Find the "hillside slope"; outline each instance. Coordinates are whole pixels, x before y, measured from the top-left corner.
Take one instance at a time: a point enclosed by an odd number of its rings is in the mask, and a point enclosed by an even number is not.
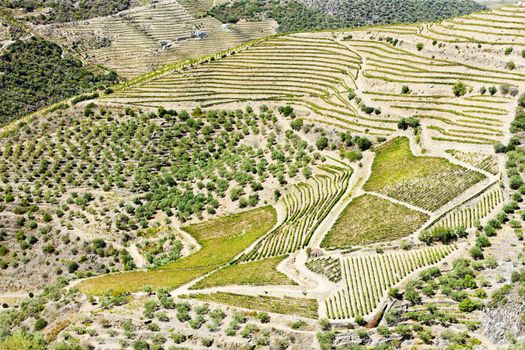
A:
[[[93,64],[101,64],[112,69],[125,78],[131,78],[171,63],[188,58],[195,58],[229,48],[260,37],[273,34],[275,25],[271,20],[260,23],[239,23],[235,25],[224,26],[221,22],[209,17],[198,18],[191,14],[196,5],[186,2],[186,7],[175,0],[163,0],[121,12],[114,16],[100,17],[85,21],[37,26],[36,30],[44,36],[73,50],[81,57]]]
[[[31,26],[86,54],[85,61],[105,60],[129,76],[148,71],[86,100],[77,99],[52,111],[41,111],[0,129],[0,315],[0,349],[82,349],[175,349],[179,348],[250,349],[354,349],[471,348],[490,349],[525,340],[521,312],[524,304],[523,239],[525,200],[525,6],[509,6],[440,21],[270,35],[221,52],[155,69],[157,58],[175,58],[184,43],[199,45],[212,35],[175,41],[179,45],[155,55],[154,45],[190,31],[196,23],[216,23],[221,34],[244,25],[257,29],[261,22],[239,22],[229,27],[212,18],[196,18],[197,11],[184,10],[194,0],[167,1],[141,5],[117,15],[75,23]],[[259,17],[274,30],[275,22]],[[91,50],[89,38],[101,46]]]
[[[381,0],[331,0],[327,1],[309,0],[275,1],[237,0],[215,6],[208,13],[221,21],[234,23],[241,19],[253,21],[257,21],[267,18],[274,19],[279,25],[278,32],[292,32],[352,27],[378,24],[409,23],[427,21],[434,21],[480,11],[486,8],[471,0],[434,1],[428,0],[401,0],[397,1]]]

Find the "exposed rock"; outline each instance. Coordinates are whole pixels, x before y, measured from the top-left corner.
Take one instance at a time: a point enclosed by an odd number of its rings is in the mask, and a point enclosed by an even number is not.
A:
[[[523,321],[523,317],[525,314],[525,300],[519,296],[518,292],[515,288],[508,297],[508,301],[504,304],[486,310],[486,325],[484,335],[492,342],[496,344],[504,344],[509,342],[509,339],[523,337],[525,334],[525,329]]]

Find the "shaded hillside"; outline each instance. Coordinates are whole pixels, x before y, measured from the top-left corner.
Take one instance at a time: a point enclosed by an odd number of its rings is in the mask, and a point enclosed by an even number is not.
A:
[[[22,9],[27,12],[29,21],[38,24],[42,24],[54,22],[67,22],[75,20],[83,20],[95,17],[114,14],[129,8],[131,4],[131,0],[63,0],[59,1],[45,0],[4,0],[0,2],[3,7],[15,9]],[[38,10],[47,9],[44,11],[38,11]]]
[[[472,0],[451,0],[447,1],[425,0],[401,0],[397,1],[385,0],[302,0],[302,2],[325,13],[333,15],[347,22],[359,25],[396,23],[405,22],[434,21],[463,15],[483,10],[485,8]]]
[[[342,28],[375,24],[408,23],[423,21],[434,21],[484,10],[484,7],[471,0],[434,1],[428,0],[403,0],[399,1],[379,0],[332,0],[326,1],[314,0],[292,1],[286,2],[247,0],[239,0],[232,3],[226,3],[214,7],[207,13],[223,22],[235,23],[241,19],[253,21],[268,18],[276,20],[279,24],[279,31],[282,32]]]
[[[207,13],[224,23],[236,23],[242,19],[252,21],[262,20],[267,18],[276,20],[279,25],[279,32],[289,32],[307,30],[313,30],[331,28],[342,28],[351,26],[352,24],[343,19],[324,13],[294,0],[285,4],[283,3],[253,0],[242,0],[231,3],[225,3],[214,7]]]
[[[0,55],[0,125],[68,97],[102,86],[116,82],[117,78],[116,74],[98,75],[90,71],[78,60],[63,54],[63,49],[59,46],[39,38],[32,38],[26,41],[18,41],[12,45]]]

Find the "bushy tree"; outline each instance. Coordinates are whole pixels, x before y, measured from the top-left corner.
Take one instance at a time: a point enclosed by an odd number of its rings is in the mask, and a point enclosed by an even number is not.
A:
[[[319,150],[323,150],[327,148],[328,146],[328,139],[326,137],[322,136],[316,142],[316,146]]]
[[[467,92],[467,88],[464,83],[460,82],[456,82],[453,86],[452,88],[453,94],[457,97],[464,96]]]

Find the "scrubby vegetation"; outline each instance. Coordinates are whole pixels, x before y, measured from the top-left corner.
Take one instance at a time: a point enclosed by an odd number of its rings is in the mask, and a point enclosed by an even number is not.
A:
[[[35,24],[43,24],[57,22],[66,22],[89,19],[95,17],[111,15],[129,8],[131,4],[131,0],[63,0],[59,1],[45,0],[5,0],[0,5],[7,8],[19,8],[24,10],[27,14],[28,19]],[[48,7],[49,11],[38,11]]]
[[[409,1],[405,0],[401,1],[376,0],[372,1],[359,0],[335,1],[298,0],[288,1],[270,1],[238,0],[230,4],[226,3],[214,7],[208,13],[223,22],[236,22],[240,19],[251,20],[259,20],[263,18],[273,18],[280,24],[279,30],[283,32],[343,28],[366,25],[426,21],[434,21],[445,18],[467,14],[484,9],[472,0],[458,0],[443,2],[438,2],[426,0]]]
[[[252,244],[256,240],[272,228],[276,220],[275,209],[268,207],[264,207],[190,226],[183,228],[194,237],[202,247],[198,252],[157,269],[145,271],[130,272],[118,275],[109,275],[85,281],[78,287],[85,293],[100,295],[110,292],[117,293],[136,291],[140,290],[146,285],[156,288],[173,289],[226,264]]]
[[[55,44],[39,38],[32,38],[25,41],[18,41],[11,45],[4,51],[0,52],[0,125],[74,95],[115,83],[118,79],[115,73],[94,73],[87,68],[78,60],[65,53],[61,47]]]
[[[216,18],[224,23],[237,23],[240,19],[251,20],[260,20],[264,18],[270,18],[276,20],[279,24],[279,32],[294,32],[299,31],[349,27],[348,23],[333,16],[311,8],[296,0],[281,3],[272,1],[244,0],[231,2],[218,5],[209,10],[208,14]]]

